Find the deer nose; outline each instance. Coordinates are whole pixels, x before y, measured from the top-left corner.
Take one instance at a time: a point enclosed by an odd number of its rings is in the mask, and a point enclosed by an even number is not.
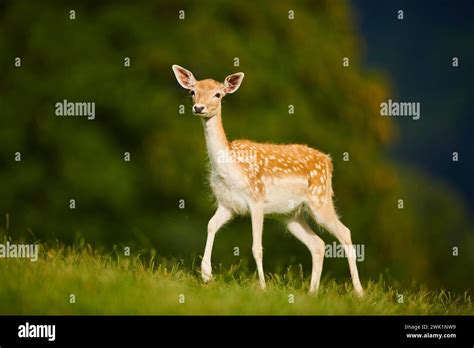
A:
[[[198,105],[194,105],[193,108],[195,113],[200,113],[204,110],[205,106]]]

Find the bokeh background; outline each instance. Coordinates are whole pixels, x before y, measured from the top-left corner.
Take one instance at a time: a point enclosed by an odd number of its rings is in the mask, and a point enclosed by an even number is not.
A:
[[[354,243],[365,244],[365,261],[358,264],[362,280],[385,279],[464,291],[472,287],[474,256],[472,124],[474,11],[472,3],[441,1],[395,1],[382,4],[377,1],[142,1],[80,1],[0,1],[0,234],[5,238],[32,242],[87,243],[99,248],[131,246],[133,254],[154,252],[163,257],[181,259],[190,268],[203,253],[207,222],[214,212],[214,202],[206,180],[206,151],[201,123],[190,113],[191,100],[175,79],[170,66],[177,63],[191,70],[198,79],[210,77],[223,80],[227,74],[242,71],[247,74],[239,92],[226,98],[223,107],[224,126],[230,139],[247,138],[264,142],[308,144],[332,155],[335,169],[334,180],[337,207],[344,223],[352,229]],[[278,223],[268,220],[264,232],[264,264],[266,271],[277,272],[302,264],[306,275],[310,269],[310,253]],[[217,235],[212,258],[215,265],[225,268],[242,261],[252,268],[250,220],[239,217]],[[421,102],[421,120],[380,117],[380,103],[388,99]],[[55,103],[63,100],[96,102],[96,119],[55,117]],[[345,259],[326,259],[323,275],[347,281],[349,273]],[[319,233],[328,244],[335,240],[326,232]],[[459,57],[460,67],[452,68],[451,57]],[[404,21],[397,20],[397,9],[404,9]],[[22,67],[14,67],[14,57],[21,57]],[[459,162],[451,161],[454,150],[460,154]],[[76,10],[76,20],[69,20],[69,10]],[[21,152],[22,162],[14,162],[15,152]],[[76,209],[69,209],[69,199],[76,199]],[[124,57],[131,58],[131,67],[124,67]],[[350,67],[343,67],[343,57],[350,58]],[[131,152],[131,162],[124,161],[124,152]],[[350,161],[343,161],[343,152],[349,152]],[[289,104],[294,105],[295,114],[288,114]],[[404,200],[404,209],[398,209],[398,199]],[[288,10],[294,10],[294,20],[288,18]],[[185,105],[185,114],[179,114],[179,105]],[[240,247],[240,256],[234,256],[234,247]],[[453,256],[453,247],[459,248],[459,256]],[[179,19],[179,11],[184,9],[185,19]]]

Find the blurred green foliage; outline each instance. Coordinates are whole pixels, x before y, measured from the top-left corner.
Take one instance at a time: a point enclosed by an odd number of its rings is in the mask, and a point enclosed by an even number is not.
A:
[[[223,107],[224,126],[230,139],[247,138],[262,142],[304,143],[331,154],[334,160],[336,204],[344,222],[352,230],[354,243],[365,244],[365,261],[358,266],[362,279],[376,279],[385,272],[403,282],[415,281],[449,288],[466,289],[472,280],[473,249],[472,226],[461,199],[447,187],[415,171],[397,166],[386,158],[385,148],[396,134],[390,119],[378,116],[380,102],[389,98],[388,83],[383,77],[361,69],[359,59],[361,41],[354,29],[350,7],[343,1],[207,1],[86,1],[65,3],[58,1],[3,1],[0,10],[0,107],[0,213],[10,221],[2,227],[2,233],[11,237],[72,243],[82,239],[97,245],[131,245],[134,252],[154,248],[159,256],[192,259],[203,252],[207,224],[215,209],[206,178],[206,152],[201,124],[190,112],[190,101],[175,79],[170,65],[178,64],[190,69],[198,79],[209,77],[222,80],[230,73],[244,70],[246,77],[238,93],[226,97]],[[300,263],[309,271],[310,254],[277,223],[268,220],[264,234],[265,268],[270,271],[283,270],[291,264]],[[213,256],[214,263],[226,267],[242,258],[251,259],[251,233],[248,219],[238,218],[217,235]],[[55,117],[54,104],[65,99],[72,101],[92,101],[96,103],[96,119]],[[346,280],[349,274],[345,259],[325,259],[325,271]],[[350,57],[350,67],[342,67],[342,57]],[[21,69],[14,66],[14,57],[22,57]],[[69,199],[76,199],[76,210],[69,209]],[[124,67],[124,57],[131,57],[131,67]],[[124,162],[124,152],[131,152],[131,162]],[[70,9],[76,10],[76,20],[69,20]],[[295,105],[295,115],[288,115],[289,104]],[[178,114],[180,104],[186,105],[186,114]],[[13,161],[17,150],[22,156],[22,162]],[[324,232],[323,239],[330,244],[334,239]],[[452,256],[453,246],[459,247],[459,257]],[[404,209],[397,209],[398,199],[404,199]],[[241,256],[234,256],[233,247],[240,247]],[[178,19],[179,10],[185,10],[185,20]],[[350,162],[343,161],[343,152],[349,152]],[[290,8],[295,14],[295,20],[287,19]],[[236,56],[241,66],[233,67]],[[178,209],[181,198],[186,208]]]

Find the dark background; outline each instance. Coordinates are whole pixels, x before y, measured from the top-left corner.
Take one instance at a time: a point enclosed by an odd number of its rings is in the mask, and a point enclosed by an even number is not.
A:
[[[155,252],[162,257],[183,259],[187,268],[197,264],[204,248],[207,222],[214,212],[214,203],[206,180],[206,152],[201,124],[190,112],[190,99],[175,79],[170,66],[177,63],[191,70],[198,79],[209,77],[221,80],[227,75],[242,70],[247,76],[238,92],[225,98],[223,109],[224,126],[230,139],[244,138],[277,143],[306,143],[333,156],[335,200],[343,222],[352,229],[354,243],[365,245],[365,261],[358,265],[362,280],[377,279],[464,290],[471,286],[474,245],[472,211],[472,113],[468,103],[472,100],[473,6],[470,2],[426,1],[381,3],[377,1],[264,1],[248,2],[224,1],[147,1],[136,3],[117,1],[42,1],[0,1],[0,211],[4,221],[0,230],[4,238],[53,244],[89,243],[95,248],[131,247],[134,255]],[[283,226],[271,220],[266,222],[264,236],[264,264],[267,271],[278,272],[301,263],[305,274],[309,274],[310,253],[284,230]],[[248,263],[252,271],[250,221],[239,217],[217,235],[213,257],[215,266],[227,268],[238,262]],[[421,103],[421,120],[380,117],[380,103],[389,99]],[[54,103],[64,100],[96,102],[96,119],[56,117]],[[346,280],[349,274],[345,259],[326,259],[323,275]],[[451,57],[459,56],[460,67],[451,67]],[[318,230],[328,244],[335,240],[325,232]],[[397,9],[404,9],[405,20],[397,20]],[[453,151],[459,152],[460,162],[451,162]],[[14,67],[14,57],[21,57],[22,67]],[[350,57],[350,67],[342,67],[343,57]],[[131,152],[131,162],[123,161],[124,152]],[[69,10],[76,10],[76,20],[69,20]],[[295,20],[288,20],[288,10],[295,10]],[[131,67],[124,67],[124,57],[131,57]],[[22,162],[14,162],[15,152],[21,152]],[[69,199],[76,199],[76,209],[69,209]],[[295,115],[287,114],[289,105],[295,105]],[[178,20],[179,10],[185,10],[185,20]],[[240,257],[233,256],[234,247],[240,247]],[[350,162],[343,161],[343,153],[349,152]],[[185,105],[185,115],[179,114],[179,105]],[[404,200],[404,209],[398,209],[398,199]],[[453,256],[453,247],[459,248],[459,256]],[[233,66],[236,56],[241,64]]]
[[[474,174],[472,135],[474,128],[473,113],[471,104],[474,97],[474,87],[472,79],[474,72],[474,2],[468,0],[455,2],[443,0],[425,1],[397,1],[379,2],[368,0],[356,0],[352,2],[358,29],[364,40],[363,53],[364,65],[372,69],[379,69],[389,75],[395,100],[414,101],[421,101],[422,118],[417,122],[406,122],[407,120],[395,120],[400,130],[400,136],[390,147],[391,155],[398,160],[423,169],[452,186],[460,193],[470,206],[471,213],[474,209],[474,187],[471,182]],[[460,166],[453,166],[450,161],[445,161],[454,150],[460,154]],[[404,12],[404,19],[401,23],[394,14],[401,8]],[[452,57],[459,57],[459,68],[452,70]]]

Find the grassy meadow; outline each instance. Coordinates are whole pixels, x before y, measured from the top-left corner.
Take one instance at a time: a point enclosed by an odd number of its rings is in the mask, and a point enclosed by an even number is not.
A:
[[[309,279],[304,276],[300,267],[295,267],[282,274],[267,274],[268,290],[260,291],[253,267],[240,264],[227,269],[216,269],[214,281],[203,285],[199,275],[198,259],[191,265],[150,256],[119,256],[115,250],[109,253],[95,251],[89,244],[79,247],[49,246],[42,245],[37,263],[26,259],[0,259],[0,314],[75,315],[238,315],[410,315],[414,314],[431,315],[437,314],[462,315],[474,313],[471,296],[467,293],[455,294],[444,291],[431,291],[421,288],[403,289],[387,283],[382,279],[375,281],[362,281],[367,294],[362,300],[356,297],[349,282],[341,284],[325,276],[318,294],[310,296],[307,292]],[[403,303],[399,303],[399,294],[403,294]],[[71,293],[76,297],[73,303]]]

